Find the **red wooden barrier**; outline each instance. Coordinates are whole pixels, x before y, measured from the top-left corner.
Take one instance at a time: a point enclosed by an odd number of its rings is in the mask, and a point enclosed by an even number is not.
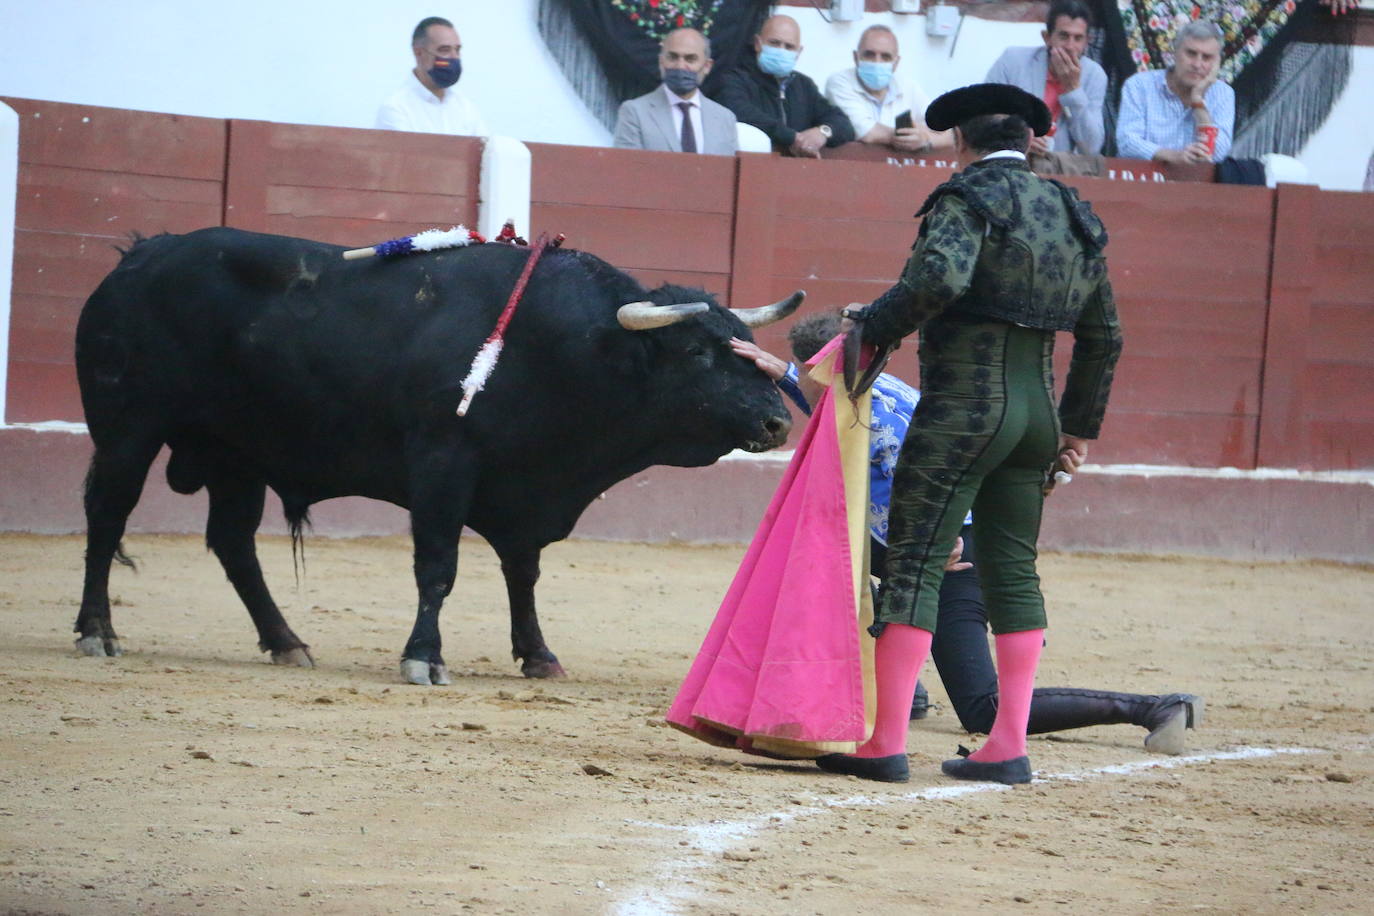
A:
[[[82,416],[72,363],[74,328],[82,303],[118,261],[116,246],[127,246],[133,233],[181,232],[220,222],[224,167],[224,121],[8,98],[3,100],[20,115],[20,141],[10,338],[8,419],[20,422],[58,419],[80,421]]]
[[[952,173],[947,169],[897,169],[881,163],[791,159],[754,155],[740,157],[740,210],[737,221],[734,286],[752,301],[774,301],[802,288],[809,294],[801,316],[873,299],[890,286],[903,265],[917,228],[912,215],[933,188]],[[762,328],[757,336],[761,346],[785,358],[791,357],[785,333],[790,323]],[[917,370],[913,347],[904,348],[891,366],[893,372],[914,382]]]
[[[1374,195],[1211,185],[1069,179],[1098,208],[1112,236],[1109,258],[1128,343],[1098,461],[1249,467],[1374,468],[1374,216]],[[10,99],[21,118],[19,186],[10,351],[8,417],[13,421],[81,420],[71,363],[73,330],[81,304],[115,262],[128,233],[180,232],[219,223],[359,246],[421,229],[477,219],[480,139],[194,118]],[[521,232],[565,232],[571,245],[594,252],[651,285],[666,281],[702,286],[734,306],[752,307],[806,288],[807,312],[873,298],[895,279],[917,229],[911,214],[950,169],[898,168],[881,162],[807,161],[752,154],[730,158],[534,144],[531,225]],[[763,346],[786,355],[785,328],[772,327],[759,334]],[[892,370],[915,381],[914,345],[895,357]],[[1069,349],[1066,337],[1059,355],[1061,373]]]
[[[1374,265],[1374,195],[1321,191],[1305,186],[1283,186],[1278,189],[1273,244],[1273,274],[1265,347],[1262,423],[1259,438],[1259,461],[1263,466],[1342,469],[1374,466]]]
[[[726,303],[730,289],[732,227],[735,209],[735,159],[721,156],[686,156],[670,153],[532,143],[531,227],[517,227],[532,238],[543,231],[566,234],[569,246],[590,251],[632,274],[648,287],[671,283],[704,288]]]
[[[482,141],[476,138],[234,120],[228,122],[229,161],[223,217],[224,225],[360,247],[430,228],[447,228],[459,222],[472,228],[476,224]]]
[[[1266,189],[1192,183],[1139,185],[1088,179],[1071,179],[1081,195],[1092,202],[1109,229],[1108,263],[1125,335],[1125,348],[1097,461],[1254,468],[1263,355],[1273,193]],[[1064,338],[1059,349],[1058,376],[1066,370],[1070,340]]]

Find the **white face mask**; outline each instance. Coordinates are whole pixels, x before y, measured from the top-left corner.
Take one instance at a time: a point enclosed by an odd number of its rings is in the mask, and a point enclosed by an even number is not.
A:
[[[784,78],[791,74],[795,66],[798,56],[797,52],[789,51],[783,48],[765,44],[760,51],[758,57],[758,63],[761,70],[777,78]]]
[[[893,75],[894,66],[891,62],[862,61],[857,64],[857,72],[860,80],[866,88],[876,91],[881,91],[887,88]]]

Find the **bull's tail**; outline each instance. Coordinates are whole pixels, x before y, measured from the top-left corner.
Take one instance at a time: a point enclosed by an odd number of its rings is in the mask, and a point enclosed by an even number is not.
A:
[[[135,559],[128,555],[125,551],[121,540],[114,553],[113,560],[137,573],[138,569]]]
[[[121,263],[136,253],[139,249],[160,238],[171,235],[171,233],[158,233],[152,236],[146,236],[137,231],[133,231],[128,234],[128,242],[127,247],[120,245],[112,245],[121,254]]]
[[[117,545],[113,555],[113,560],[137,573],[138,567],[135,559],[126,553],[121,539]],[[94,457],[87,470],[83,483],[83,499],[86,505],[90,505],[92,487],[95,469],[95,462]]]
[[[283,506],[292,544],[293,567],[297,586],[299,586],[301,576],[305,571],[304,531],[311,526],[309,511],[309,504],[289,499],[283,498]]]

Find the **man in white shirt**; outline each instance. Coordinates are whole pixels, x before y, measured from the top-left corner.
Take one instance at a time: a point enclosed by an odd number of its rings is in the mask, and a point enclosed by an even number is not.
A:
[[[738,147],[737,120],[730,110],[704,96],[698,88],[712,67],[709,44],[701,32],[689,27],[669,32],[663,40],[659,57],[662,84],[646,95],[623,102],[619,109],[614,134],[614,146],[621,148],[727,155],[734,155]]]
[[[418,24],[412,35],[412,49],[416,64],[402,87],[387,98],[379,109],[376,126],[382,129],[445,134],[486,136],[490,133],[477,107],[453,88],[461,74],[461,41],[451,22],[439,17],[428,17]]]
[[[936,149],[953,147],[953,132],[932,132],[925,125],[924,113],[929,100],[915,84],[905,87],[893,77],[900,61],[897,37],[886,25],[872,25],[863,32],[854,55],[855,66],[831,75],[826,83],[825,94],[831,103],[843,110],[853,125],[858,142],[888,146],[902,152],[925,152]],[[900,126],[897,122],[901,115],[908,115],[911,121]]]

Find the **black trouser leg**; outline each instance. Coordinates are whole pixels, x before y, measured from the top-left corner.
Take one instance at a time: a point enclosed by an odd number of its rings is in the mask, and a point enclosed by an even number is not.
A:
[[[975,568],[945,573],[940,592],[938,622],[932,645],[931,655],[962,726],[969,732],[986,733],[991,727],[997,708],[997,675],[987,641],[987,617]],[[873,540],[871,547],[873,573],[881,578],[885,571],[886,547]],[[971,525],[960,529],[964,544],[961,560],[975,563]],[[924,688],[919,683],[913,707]]]
[[[1051,687],[1035,689],[1033,696],[1028,733],[1037,734],[1100,725],[1129,724],[1153,730],[1163,724],[1171,715],[1176,714],[1178,705],[1192,699],[1191,695],[1180,694],[1158,695],[1144,695],[1085,689]]]
[[[970,569],[947,572],[941,585],[937,628],[933,640],[931,654],[951,702],[962,726],[969,732],[987,733],[996,715],[998,690],[997,673],[987,641],[987,617],[976,565]],[[976,563],[971,525],[964,525],[960,535],[964,541],[962,561]]]

